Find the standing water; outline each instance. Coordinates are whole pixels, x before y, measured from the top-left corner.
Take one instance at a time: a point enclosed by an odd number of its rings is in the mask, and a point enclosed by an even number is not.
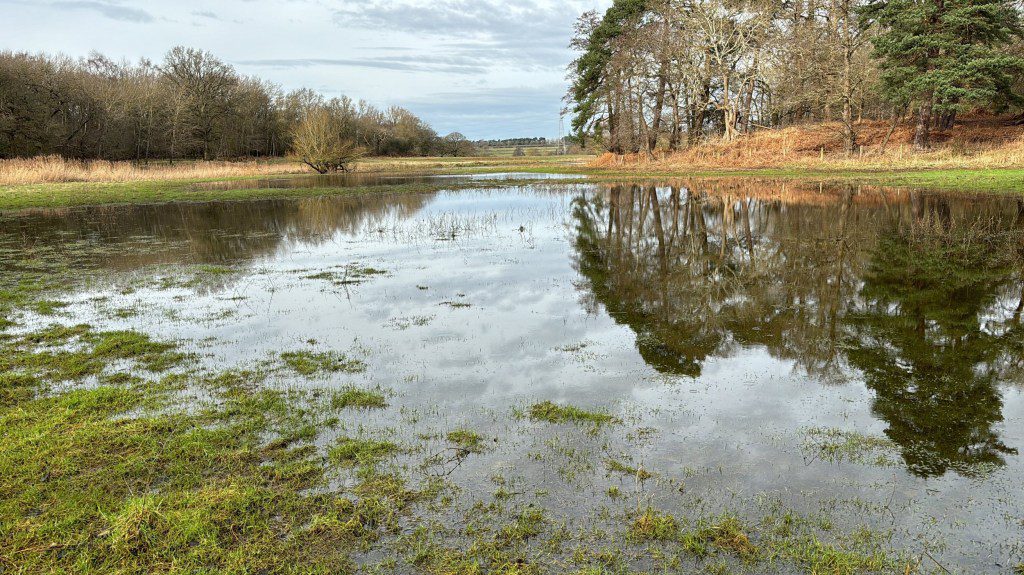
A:
[[[365,388],[385,394],[387,408],[349,411],[301,438],[323,457],[345,436],[382,437],[400,448],[382,463],[414,483],[440,478],[451,494],[407,512],[396,531],[360,549],[353,561],[400,572],[430,570],[407,553],[409,541],[436,532],[435,544],[468,550],[482,538],[473,517],[514,517],[526,535],[496,530],[487,542],[523,541],[518,557],[545,573],[586,568],[719,572],[1011,572],[1024,561],[1024,464],[1018,451],[1024,444],[1024,204],[1020,199],[853,187],[807,187],[755,181],[691,181],[648,185],[550,183],[431,193],[346,195],[302,199],[100,207],[0,215],[0,274],[9,285],[34,268],[65,275],[66,290],[47,293],[54,305],[12,312],[8,338],[56,324],[142,332],[154,340],[180,342],[201,370],[259,370],[282,358],[296,369],[274,371],[258,385],[295,392]],[[366,368],[316,373],[293,360],[322,357],[336,352]],[[355,480],[342,470],[317,491],[342,492]],[[49,391],[102,385],[91,373]],[[177,401],[186,409],[205,392],[185,388]],[[660,525],[687,536],[665,536]]]

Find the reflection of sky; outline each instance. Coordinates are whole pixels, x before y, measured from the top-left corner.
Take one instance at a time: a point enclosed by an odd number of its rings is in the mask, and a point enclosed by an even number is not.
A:
[[[931,528],[958,543],[952,557],[969,554],[965,564],[985,567],[1022,509],[1015,482],[1023,470],[1018,456],[1010,456],[1006,467],[979,481],[950,474],[938,479],[915,479],[901,469],[810,461],[800,447],[805,427],[835,427],[880,437],[887,426],[871,414],[872,395],[854,373],[846,385],[824,385],[787,360],[775,358],[762,346],[731,346],[729,355],[709,358],[698,378],[665,377],[644,363],[635,346],[636,334],[601,311],[589,314],[580,300],[589,288],[573,267],[569,220],[571,195],[508,190],[436,194],[412,212],[396,209],[375,212],[372,224],[345,228],[311,241],[299,232],[218,291],[144,289],[127,296],[112,294],[116,305],[142,304],[143,314],[122,324],[165,336],[200,341],[212,337],[211,361],[230,365],[304,347],[313,338],[324,348],[368,351],[369,373],[354,379],[398,390],[397,405],[433,413],[444,422],[470,422],[504,438],[499,450],[464,471],[481,485],[490,472],[507,468],[532,470],[534,479],[561,496],[570,495],[549,485],[555,477],[527,456],[541,447],[538,428],[507,419],[513,408],[547,399],[612,410],[626,419],[624,431],[610,431],[610,451],[641,456],[646,467],[666,476],[681,477],[687,468],[701,471],[686,481],[689,490],[728,506],[730,492],[750,497],[762,492],[778,493],[792,506],[811,512],[819,498],[858,496],[884,504],[897,493],[898,506],[916,500],[915,506],[896,509],[896,528],[916,529],[932,515],[963,520],[964,526]],[[355,263],[389,271],[346,289],[307,275]],[[1006,423],[997,429],[1009,446],[1024,446],[1020,430],[1024,404],[1019,388],[1004,390]],[[623,434],[638,427],[650,427],[656,432],[650,445],[637,449]],[[187,319],[234,309],[236,317],[201,324]],[[432,317],[426,325],[397,329],[392,319]],[[90,307],[76,306],[77,321],[85,320]],[[184,320],[167,321],[167,309],[176,310]],[[472,307],[454,309],[443,302],[466,302]],[[437,239],[454,225],[456,238]],[[586,343],[577,352],[556,349]]]

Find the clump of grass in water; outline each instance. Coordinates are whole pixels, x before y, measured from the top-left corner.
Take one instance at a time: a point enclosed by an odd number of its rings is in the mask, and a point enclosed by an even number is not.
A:
[[[347,387],[332,393],[330,402],[331,408],[337,410],[349,408],[370,409],[381,409],[387,407],[387,403],[383,394],[375,391],[364,390],[353,387]]]
[[[640,481],[644,481],[653,477],[653,474],[645,470],[641,467],[633,467],[613,458],[606,459],[606,466],[609,471],[623,474],[635,478]]]
[[[149,371],[162,372],[181,363],[189,356],[178,351],[175,343],[154,341],[144,334],[133,331],[96,332],[88,325],[67,326],[53,325],[4,342],[0,347],[0,371],[16,371],[45,376],[60,381],[76,380],[103,372],[111,363],[122,360],[130,360]]]
[[[570,405],[557,405],[549,400],[529,406],[527,414],[532,421],[542,421],[550,423],[589,423],[597,426],[621,422],[618,418],[607,413],[586,410]]]
[[[836,428],[812,428],[803,430],[805,440],[801,447],[806,456],[837,464],[844,462],[872,465],[880,467],[888,467],[895,464],[892,454],[897,450],[895,444],[887,438],[871,436],[854,431],[847,431]]]
[[[482,436],[472,430],[462,429],[457,429],[447,433],[446,437],[447,441],[455,445],[459,448],[467,452],[474,453],[481,453],[484,449],[484,440]]]
[[[362,360],[348,358],[345,354],[337,352],[325,352],[297,351],[281,353],[280,357],[285,364],[299,374],[307,376],[319,373],[335,373],[339,372],[350,373],[360,373],[366,371],[366,365]]]
[[[393,455],[399,451],[398,446],[392,442],[363,438],[341,437],[336,445],[329,450],[328,457],[333,462],[344,466],[365,465],[373,465],[384,459]]]
[[[679,528],[678,523],[674,516],[653,509],[649,507],[641,513],[639,513],[630,525],[628,533],[631,539],[638,541],[661,540],[659,541],[674,540],[679,537]]]
[[[530,505],[515,515],[513,522],[502,528],[498,534],[499,538],[507,542],[518,542],[525,541],[542,533],[545,521],[544,512],[542,508]]]

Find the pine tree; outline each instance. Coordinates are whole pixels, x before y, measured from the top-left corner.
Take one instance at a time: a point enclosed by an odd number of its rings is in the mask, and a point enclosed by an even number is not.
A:
[[[914,143],[919,150],[930,147],[930,133],[936,114],[944,114],[950,126],[955,113],[971,105],[987,104],[1016,99],[1009,91],[1014,74],[1024,69],[1024,61],[1007,51],[1008,43],[1021,36],[1020,17],[1011,0],[873,0],[862,13],[865,20],[877,23],[881,29],[875,40],[875,55],[881,59],[883,89],[887,98],[899,104],[916,106],[917,120]]]

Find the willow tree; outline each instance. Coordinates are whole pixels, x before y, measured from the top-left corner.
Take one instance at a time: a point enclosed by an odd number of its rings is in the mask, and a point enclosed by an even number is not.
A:
[[[308,112],[293,132],[293,155],[305,164],[320,174],[341,171],[349,171],[350,165],[362,155],[355,143],[344,139],[337,119],[327,108],[317,108]]]

